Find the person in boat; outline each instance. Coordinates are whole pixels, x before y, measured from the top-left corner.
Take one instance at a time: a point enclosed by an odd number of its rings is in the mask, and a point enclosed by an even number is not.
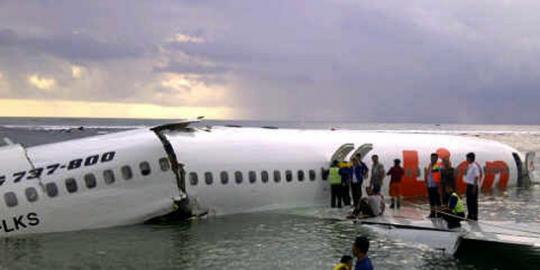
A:
[[[353,211],[347,218],[366,218],[379,216],[383,214],[385,209],[384,197],[380,192],[376,193],[369,187],[365,189],[368,196],[361,199],[358,204]]]
[[[437,153],[432,153],[430,157],[430,163],[425,169],[425,180],[426,186],[428,190],[428,195],[430,207],[430,214],[427,218],[433,218],[438,217],[438,212],[440,211],[441,203],[439,188],[441,177],[440,171],[441,167],[438,163],[439,158]]]
[[[360,236],[355,238],[352,248],[353,257],[354,255],[357,259],[354,270],[372,270],[374,269],[370,259],[367,254],[368,253],[370,244],[368,239],[364,236]]]
[[[394,165],[386,174],[391,176],[391,177],[389,189],[389,193],[391,197],[391,203],[390,207],[391,209],[396,208],[400,208],[400,194],[401,180],[404,174],[404,169],[400,166],[401,160],[399,159],[395,159],[394,161]]]
[[[352,270],[353,259],[352,257],[348,255],[345,255],[341,257],[340,262],[332,269],[335,270]]]
[[[445,188],[447,193],[450,194],[448,201],[448,203],[442,213],[442,217],[447,223],[448,229],[458,228],[462,226],[460,223],[465,217],[465,209],[463,201],[460,197],[455,191],[454,187],[447,185]]]
[[[329,173],[328,177],[330,185],[331,191],[330,189],[331,195],[331,207],[334,208],[336,207],[336,200],[337,202],[337,207],[340,208],[342,207],[342,185],[341,176],[339,173],[340,168],[338,166],[338,161],[334,160],[332,163],[328,173]]]

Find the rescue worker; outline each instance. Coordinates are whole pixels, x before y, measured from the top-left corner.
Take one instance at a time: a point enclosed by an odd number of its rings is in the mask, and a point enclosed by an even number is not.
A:
[[[467,218],[473,220],[478,221],[478,196],[481,174],[481,169],[479,164],[475,162],[475,153],[468,153],[466,156],[467,162],[467,166],[463,180],[467,184],[466,189],[467,210],[468,214]]]
[[[353,158],[353,172],[354,174],[351,180],[351,188],[353,201],[355,208],[359,202],[362,197],[362,186],[364,178],[368,176],[367,175],[369,170],[365,163],[363,163],[361,154]]]
[[[354,270],[372,270],[374,269],[370,259],[367,255],[367,254],[369,250],[369,241],[366,237],[360,236],[355,238],[352,248],[353,257],[354,255],[357,259]]]
[[[450,194],[447,206],[442,215],[444,219],[445,219],[447,223],[448,229],[458,228],[461,227],[460,221],[465,218],[465,209],[464,204],[462,200],[453,187],[448,184],[445,188],[445,192]]]
[[[400,166],[401,160],[399,159],[395,159],[394,161],[394,165],[386,174],[391,176],[391,177],[389,189],[389,193],[391,197],[391,203],[390,207],[391,209],[396,208],[400,208],[400,194],[401,180],[404,174],[404,169]]]
[[[350,190],[351,180],[353,176],[353,172],[352,165],[350,162],[342,162],[338,165],[340,165],[339,173],[341,177],[341,181],[342,187],[341,191],[342,199],[344,203],[344,205],[349,206],[351,205],[351,201]]]
[[[333,269],[334,270],[352,270],[353,259],[352,257],[348,255],[344,255],[340,260],[340,264],[339,262]]]
[[[440,211],[441,201],[439,191],[439,186],[441,178],[440,169],[440,165],[436,162],[438,162],[438,154],[432,153],[430,157],[430,163],[425,169],[425,180],[426,186],[428,190],[428,194],[430,207],[430,214],[427,218],[434,218],[438,216],[436,212]]]
[[[334,161],[333,161],[331,166],[329,169],[329,173],[328,177],[331,188],[331,207],[334,208],[336,207],[336,199],[337,201],[337,207],[340,208],[342,207],[342,197],[341,193],[342,185],[341,177],[339,173],[338,161],[336,160]]]
[[[444,159],[443,157],[443,165],[441,169],[441,177],[442,199],[442,204],[447,206],[449,198],[451,194],[447,192],[446,186],[450,186],[454,191],[456,187],[455,184],[455,169],[453,168],[451,163],[449,157],[445,157]]]
[[[371,173],[370,186],[371,190],[375,193],[380,193],[381,189],[385,175],[385,170],[383,164],[379,163],[379,159],[378,155],[373,155],[372,158],[373,166],[372,164]]]

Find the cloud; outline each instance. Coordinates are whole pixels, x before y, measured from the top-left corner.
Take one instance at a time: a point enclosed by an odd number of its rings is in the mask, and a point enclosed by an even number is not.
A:
[[[178,33],[177,33],[172,40],[173,42],[184,43],[204,43],[205,41],[202,37],[192,36],[186,34]]]
[[[533,101],[539,100],[540,70],[540,27],[540,18],[536,13],[540,4],[534,1],[473,3],[466,1],[439,2],[413,0],[399,6],[393,1],[340,1],[326,0],[314,2],[292,1],[158,1],[130,4],[120,1],[99,2],[89,1],[1,2],[0,8],[0,65],[8,90],[0,92],[0,97],[23,99],[77,100],[83,102],[152,103],[159,107],[191,106],[235,108],[235,116],[252,119],[361,121],[366,122],[441,122],[538,123],[540,108]],[[36,91],[36,83],[54,78],[53,91]],[[33,74],[40,73],[32,85],[24,74]]]
[[[35,74],[33,75],[28,76],[28,83],[33,86],[41,90],[45,91],[49,91],[53,89],[56,85],[57,84],[55,79],[53,78],[40,76],[40,75]]]
[[[80,66],[73,65],[72,67],[71,65],[71,73],[73,78],[78,79],[82,78],[84,72],[84,68]]]
[[[110,41],[102,41],[84,34],[70,33],[61,33],[45,36],[36,35],[30,36],[22,36],[11,29],[2,29],[0,32],[0,47],[17,49],[25,51],[32,54],[41,53],[71,60],[80,60],[93,61],[141,57],[145,52],[147,48],[130,44],[122,44]]]

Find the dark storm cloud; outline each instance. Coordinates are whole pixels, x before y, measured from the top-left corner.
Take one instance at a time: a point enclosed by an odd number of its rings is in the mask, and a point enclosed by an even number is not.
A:
[[[144,48],[132,46],[126,46],[126,44],[118,44],[107,42],[99,41],[83,34],[69,34],[40,37],[22,37],[14,31],[10,29],[2,29],[0,32],[0,47],[9,47],[24,50],[30,53],[42,53],[72,60],[83,60],[96,61],[107,59],[132,58],[140,57],[146,52]]]
[[[392,1],[233,1],[155,1],[135,4],[129,1],[46,1],[40,4],[13,2],[0,3],[0,49],[22,50],[28,54],[11,61],[10,69],[17,70],[17,62],[25,63],[25,68],[35,66],[35,55],[47,55],[80,63],[93,62],[91,67],[111,75],[99,83],[92,98],[146,100],[151,91],[169,93],[159,82],[160,75],[173,73],[193,75],[211,86],[225,86],[232,90],[222,102],[243,112],[246,117],[269,119],[337,120],[400,122],[539,123],[540,107],[535,104],[540,97],[540,18],[536,13],[540,5],[534,1],[509,2],[471,1],[436,2],[425,0],[416,0],[403,3]],[[157,80],[155,89],[133,90],[132,85],[143,85]],[[9,57],[9,51],[0,51],[0,59]],[[178,34],[187,35],[185,40],[175,38]]]

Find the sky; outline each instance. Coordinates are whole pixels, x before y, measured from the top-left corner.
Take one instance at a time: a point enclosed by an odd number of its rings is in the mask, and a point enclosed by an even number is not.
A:
[[[190,118],[202,115],[214,119],[386,122],[520,124],[540,124],[540,28],[540,1],[437,1],[427,0],[391,1],[334,0],[306,1],[277,0],[267,1],[220,0],[136,1],[75,1],[71,0],[13,1],[0,0],[0,116],[159,118]]]

